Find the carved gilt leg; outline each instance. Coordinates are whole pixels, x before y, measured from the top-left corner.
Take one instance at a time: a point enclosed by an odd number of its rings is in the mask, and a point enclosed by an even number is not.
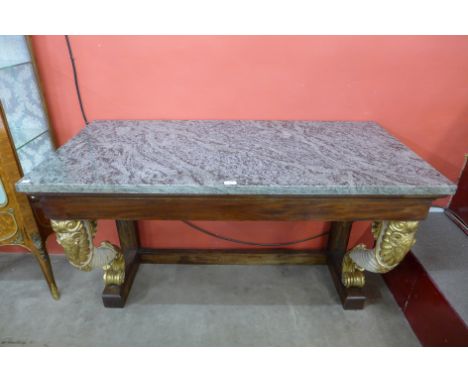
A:
[[[62,246],[69,261],[73,266],[83,271],[89,271],[96,268],[102,268],[104,272],[103,278],[106,285],[123,285],[125,277],[125,260],[120,248],[106,241],[102,243],[99,247],[95,247],[93,243],[93,239],[96,233],[97,225],[95,221],[81,220],[65,220],[57,221],[51,220],[52,227],[56,234],[58,243]]]
[[[415,242],[415,236],[418,225],[417,221],[383,221],[373,223],[372,228],[372,232],[376,241],[374,249],[369,249],[363,244],[358,245],[344,255],[342,266],[342,283],[346,288],[355,287],[362,287],[365,283],[364,271],[368,271],[376,273],[385,273],[396,267],[403,259]]]

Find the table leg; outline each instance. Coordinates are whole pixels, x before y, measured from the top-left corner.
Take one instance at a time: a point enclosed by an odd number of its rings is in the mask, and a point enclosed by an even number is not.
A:
[[[97,268],[102,268],[104,272],[103,278],[106,285],[115,285],[119,286],[124,284],[125,276],[125,260],[120,248],[106,241],[102,243],[99,247],[95,247],[93,243],[93,239],[96,233],[97,225],[95,221],[83,220],[52,220],[51,225],[56,234],[58,243],[61,244],[70,263],[75,267],[83,271],[90,271]]]
[[[388,272],[397,266],[403,259],[415,243],[415,237],[419,222],[417,221],[379,221],[372,224],[372,232],[375,240],[375,244],[374,248],[368,249],[365,245],[361,244],[357,245],[344,256],[342,267],[342,282],[345,287],[350,288],[358,286],[362,287],[365,282],[364,271],[369,271],[375,273],[384,273]]]
[[[126,221],[118,220],[116,223],[122,250],[124,254],[126,266],[125,271],[126,276],[123,284],[119,285],[106,285],[102,294],[102,298],[104,306],[118,308],[124,307],[127,298],[137,272],[139,265],[138,255],[137,251],[140,246],[137,225],[137,221]]]
[[[347,248],[352,225],[352,222],[332,222],[331,225],[327,249],[327,259],[328,267],[333,279],[336,288],[341,300],[344,309],[353,310],[363,309],[366,298],[362,288],[358,287],[345,287],[342,283],[342,274],[341,276],[343,259],[346,253]]]
[[[31,252],[36,258],[44,275],[52,296],[53,298],[57,300],[61,297],[57,287],[51,265],[50,258],[48,254],[43,240],[38,231],[31,233],[27,231],[27,237],[25,240],[25,245]]]

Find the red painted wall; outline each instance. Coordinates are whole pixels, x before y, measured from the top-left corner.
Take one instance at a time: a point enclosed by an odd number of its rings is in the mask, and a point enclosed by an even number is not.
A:
[[[71,36],[84,105],[89,119],[299,119],[322,120],[373,120],[378,122],[453,181],[457,180],[468,141],[468,37],[446,36],[143,36]],[[80,131],[84,124],[80,114],[69,60],[63,36],[35,36],[33,42],[54,129],[59,143],[63,144]],[[303,237],[323,229],[323,225],[302,222],[288,223],[200,223],[217,232],[246,240],[267,241],[284,241]],[[195,232],[178,222],[145,222],[140,225],[144,245],[171,247],[197,246],[202,247],[227,247],[231,245]],[[116,238],[112,222],[104,222],[98,240],[107,237]],[[358,224],[352,233],[355,239],[361,236],[366,225]]]

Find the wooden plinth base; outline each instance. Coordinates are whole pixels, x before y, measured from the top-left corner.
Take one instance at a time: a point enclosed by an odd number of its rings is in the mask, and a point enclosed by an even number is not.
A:
[[[327,249],[327,264],[344,309],[347,310],[359,310],[364,308],[366,297],[363,288],[347,288],[342,284],[341,279],[342,261],[347,249],[352,223],[350,222],[332,222]]]
[[[355,288],[357,287],[348,288],[344,287],[341,281],[341,275],[331,261],[329,261],[328,266],[330,272],[336,289],[340,298],[344,310],[360,310],[364,308],[366,297],[364,293],[362,288]]]
[[[140,263],[165,264],[212,264],[265,265],[307,265],[326,264],[326,256],[324,251],[303,251],[279,249],[257,250],[205,250],[183,249],[163,249],[141,248],[139,249],[130,249],[125,253],[126,263],[126,271],[125,282],[122,286],[114,285],[106,286],[102,294],[103,303],[105,307],[114,308],[120,308],[124,307],[126,301],[138,269]]]
[[[132,285],[140,264],[137,251],[133,249],[128,251],[125,255],[126,261],[125,277],[125,281],[123,285],[109,285],[105,287],[102,293],[102,297],[103,303],[105,307],[114,308],[123,308],[125,304]]]
[[[109,307],[124,307],[127,298],[140,263],[165,264],[215,264],[260,265],[310,265],[327,264],[342,302],[344,309],[363,309],[365,301],[365,297],[361,288],[345,288],[341,282],[341,262],[347,248],[352,222],[332,222],[326,251],[314,250],[265,249],[245,250],[226,249],[222,250],[168,249],[141,248],[136,221],[116,221],[122,249],[125,255],[126,263],[126,270],[125,283],[120,286],[114,285],[106,286],[102,295],[104,306]]]
[[[344,309],[360,309],[364,308],[365,297],[360,288],[346,288],[341,284],[340,275],[335,266],[331,256],[327,257],[325,251],[305,251],[278,249],[258,250],[206,250],[184,249],[163,249],[141,248],[128,250],[125,255],[127,265],[125,283],[120,286],[114,285],[106,286],[102,294],[104,306],[111,308],[122,308],[125,304],[140,263],[163,264],[195,264],[220,265],[224,264],[241,265],[322,265],[327,264],[342,302]]]

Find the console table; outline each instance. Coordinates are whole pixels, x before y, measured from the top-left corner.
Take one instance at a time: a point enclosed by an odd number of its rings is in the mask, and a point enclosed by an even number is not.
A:
[[[253,120],[201,120],[121,121],[94,121],[17,183],[17,190],[26,194],[50,218],[58,240],[71,264],[82,271],[103,267],[105,285],[103,301],[106,307],[123,307],[140,263],[267,264],[327,264],[345,309],[362,309],[365,301],[363,290],[366,271],[382,273],[389,271],[399,264],[414,242],[418,221],[425,218],[434,199],[455,193],[456,186],[374,122],[257,121]],[[176,220],[277,220],[322,220],[331,222],[327,248],[319,251],[297,251],[282,249],[232,251],[198,250],[177,250],[140,248],[136,222],[141,219]],[[352,221],[373,220],[374,247],[357,246],[349,251],[347,247]],[[115,219],[120,239],[120,248],[104,241],[98,248],[93,245],[97,219]]]

